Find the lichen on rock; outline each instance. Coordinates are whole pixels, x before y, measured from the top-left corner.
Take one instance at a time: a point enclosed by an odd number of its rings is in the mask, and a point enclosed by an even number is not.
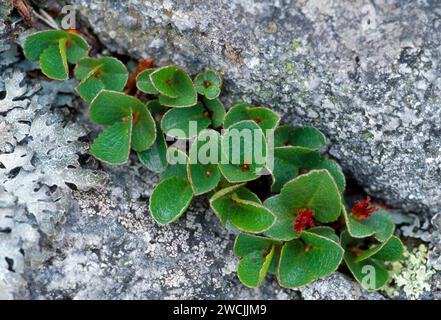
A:
[[[20,67],[3,64],[0,68],[0,87],[4,93],[0,101],[0,133],[0,157],[0,297],[5,298],[22,298],[28,296],[27,283],[24,278],[25,274],[47,261],[53,254],[50,244],[62,233],[60,226],[71,207],[71,191],[68,185],[84,190],[103,185],[106,177],[104,173],[80,167],[79,155],[87,152],[88,144],[78,139],[88,134],[84,127],[65,118],[68,112],[60,101],[60,94],[67,91],[73,92],[72,84],[66,83],[64,87],[47,83],[28,80],[24,71]],[[4,56],[14,56],[16,49],[15,44],[10,44],[5,51],[0,52]]]

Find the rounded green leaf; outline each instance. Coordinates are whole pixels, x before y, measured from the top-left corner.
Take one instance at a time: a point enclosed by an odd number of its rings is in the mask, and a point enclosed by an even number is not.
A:
[[[220,137],[219,133],[213,130],[203,130],[197,137],[193,143],[189,151],[190,155],[187,169],[189,180],[190,181],[195,195],[206,193],[214,189],[218,184],[221,178],[221,174],[217,166],[220,156]]]
[[[262,282],[266,275],[274,254],[274,247],[272,247],[270,251],[264,256],[259,252],[253,252],[248,254],[241,259],[238,264],[237,273],[240,281],[247,286],[253,288],[257,288]]]
[[[163,180],[156,186],[151,195],[149,204],[149,208],[155,221],[161,224],[167,224],[172,222],[179,218],[183,214],[190,204],[193,197],[192,189],[187,180],[177,177],[170,177],[164,180]]]
[[[274,166],[272,171],[273,183],[271,190],[278,193],[285,183],[302,173],[315,169],[325,169],[330,173],[337,185],[340,192],[343,192],[345,188],[345,177],[339,165],[335,161],[323,156],[317,151],[308,148],[292,146],[274,147]]]
[[[37,32],[28,36],[25,41],[24,50],[25,57],[29,60],[33,61],[37,61],[46,49],[51,46],[59,46],[59,40],[65,39],[66,43],[66,52],[67,60],[71,63],[76,63],[83,57],[87,56],[89,49],[87,42],[80,36],[75,34],[72,34],[62,30],[48,30],[46,31]]]
[[[157,69],[150,74],[151,81],[156,90],[160,93],[159,101],[163,106],[178,107],[189,107],[195,105],[197,102],[197,94],[190,77],[181,68],[174,66],[168,66]]]
[[[272,171],[273,183],[270,189],[274,192],[279,192],[285,183],[298,176],[304,169],[313,167],[321,162],[321,155],[317,152],[308,148],[287,146],[289,147],[278,147],[274,149],[274,166]]]
[[[218,216],[223,225],[227,225],[229,222],[230,213],[234,210],[236,210],[237,203],[233,202],[233,195],[241,199],[246,200],[260,204],[261,203],[258,197],[248,189],[244,187],[243,188],[244,184],[237,184],[225,188],[215,193],[210,199],[210,206],[215,214]]]
[[[313,233],[327,238],[339,244],[340,243],[340,239],[339,238],[335,233],[334,229],[330,228],[332,227],[322,226],[317,226],[319,227],[314,227],[308,230],[309,233]]]
[[[194,81],[195,87],[198,93],[205,96],[208,99],[216,99],[220,93],[220,89],[222,85],[222,80],[219,74],[215,71],[211,69],[207,69],[206,71],[200,73],[196,76]]]
[[[274,147],[289,146],[296,146],[308,148],[318,150],[325,148],[327,144],[326,137],[317,129],[313,127],[308,126],[294,127],[288,125],[284,125],[277,128],[274,133]]]
[[[81,97],[87,102],[90,103],[93,99],[101,90],[105,89],[105,86],[103,82],[95,78],[93,74],[91,73],[91,76],[87,78],[80,82],[76,88],[76,90]],[[97,68],[91,72],[100,72],[99,71],[99,67],[95,67]]]
[[[201,103],[199,103],[193,107],[183,108],[177,108],[171,109],[165,113],[163,117],[161,122],[161,126],[163,130],[168,136],[178,138],[185,139],[194,137],[202,130],[206,128],[210,125],[211,121],[208,116]]]
[[[128,160],[130,149],[132,126],[132,119],[131,114],[126,121],[115,122],[113,125],[106,129],[96,138],[91,147],[91,152],[94,157],[102,161],[112,164],[123,164]]]
[[[156,138],[156,127],[155,122],[152,116],[146,106],[136,99],[137,102],[134,101],[132,105],[133,119],[134,124],[133,127],[132,138],[132,142],[131,146],[133,150],[138,151],[143,151],[149,148],[154,142]]]
[[[143,106],[142,102],[135,98],[124,94],[119,92],[112,91],[106,90],[102,90],[92,101],[89,108],[89,118],[97,124],[104,125],[111,125],[116,122],[120,121],[124,118],[127,118],[132,112],[132,105],[137,104]]]
[[[138,158],[142,164],[146,166],[150,170],[156,173],[161,173],[166,169],[168,164],[167,159],[167,145],[163,134],[160,129],[158,124],[156,124],[156,128],[157,132],[155,141],[151,147],[144,151],[137,152]]]
[[[59,30],[48,30],[34,33],[30,35],[25,39],[24,48],[24,52],[26,59],[32,61],[38,61],[41,55],[48,47],[53,46],[58,46],[59,40],[67,36],[65,31]]]
[[[374,236],[378,241],[383,242],[390,238],[396,228],[391,217],[389,213],[385,210],[378,210],[372,213],[371,216],[361,221],[360,221],[355,217],[351,214],[348,214],[343,206],[343,213],[348,231],[352,237],[357,238],[365,238],[370,236]]]
[[[351,272],[356,280],[365,288],[368,290],[377,290],[384,286],[388,282],[389,274],[383,263],[377,260],[369,259],[364,260],[359,262],[355,262],[355,257],[349,252],[344,253],[344,260],[348,268]]]
[[[150,78],[150,74],[154,71],[155,71],[154,67],[149,69],[145,70],[138,75],[136,79],[136,84],[138,89],[143,92],[149,94],[159,94],[158,90],[154,87]]]
[[[207,109],[209,110],[213,128],[218,128],[222,126],[225,116],[226,112],[224,106],[220,100],[218,99],[214,99],[210,100],[205,97],[204,98],[204,103]]]
[[[59,44],[49,46],[48,48],[43,51],[40,57],[40,63],[41,71],[48,77],[52,79],[60,80],[64,80],[68,79],[69,75],[69,71],[67,63],[66,48],[66,44],[65,39],[60,39]]]
[[[153,144],[156,137],[156,130],[154,121],[146,106],[138,99],[120,92],[106,90],[102,90],[92,101],[89,110],[89,116],[92,121],[98,124],[105,125],[110,125],[118,121],[121,121],[127,118],[129,114],[132,116],[133,125],[131,147],[136,151],[143,151]]]
[[[74,72],[77,79],[81,81],[77,88],[77,90],[80,95],[85,101],[89,102],[98,94],[101,89],[106,89],[116,91],[122,91],[127,83],[128,75],[128,71],[124,64],[117,59],[112,57],[102,57],[98,58],[84,58],[79,61]]]
[[[247,232],[255,233],[259,233],[263,232],[269,228],[274,224],[275,218],[273,214],[265,207],[259,203],[252,201],[244,200],[240,198],[237,194],[232,194],[230,200],[233,205],[233,210],[229,212],[230,223],[240,230]]]
[[[365,260],[369,258],[376,259],[384,261],[390,261],[401,260],[403,252],[403,247],[401,241],[397,237],[393,236],[384,242],[380,242],[379,244],[372,245],[370,248],[363,251],[358,254],[354,258],[354,262],[359,262]]]
[[[394,236],[392,236],[378,252],[372,256],[372,260],[373,259],[384,261],[397,261],[402,259],[403,257],[403,253],[404,249],[403,245],[401,241],[398,237]]]
[[[78,63],[79,60],[88,55],[90,48],[88,44],[84,38],[82,36],[66,32],[68,33],[67,40],[68,45],[67,52],[67,58],[69,63],[74,64]]]
[[[236,256],[242,257],[238,266],[238,276],[241,282],[250,287],[258,287],[263,280],[273,260],[274,253],[278,252],[278,248],[279,244],[267,238],[246,234],[239,234],[236,239],[234,246],[234,252]]]
[[[156,121],[160,121],[160,120],[167,110],[167,107],[162,106],[157,99],[153,100],[149,100],[146,105],[148,110],[153,114],[155,115],[155,119]]]
[[[239,104],[230,108],[225,117],[224,124],[224,128],[226,129],[238,122],[245,120],[249,120],[253,121],[260,126],[266,135],[266,130],[271,130],[276,128],[280,120],[279,115],[273,111],[267,108],[263,107],[259,107],[253,106],[249,104]]]
[[[197,102],[196,96],[195,95],[194,99],[189,97],[190,96],[186,96],[175,98],[170,98],[163,95],[160,95],[158,99],[160,103],[164,106],[171,107],[180,108],[184,108],[194,106]]]
[[[246,234],[241,232],[236,238],[234,245],[233,251],[236,256],[241,257],[245,256],[250,253],[256,251],[262,253],[268,252],[271,248],[274,242],[273,240],[265,237],[254,235]]]
[[[259,177],[266,164],[267,156],[267,147],[265,137],[260,127],[253,121],[246,120],[237,123],[228,128],[221,138],[222,157],[219,167],[224,177],[231,183],[243,182],[253,180]]]
[[[327,237],[322,236],[318,234],[302,231],[300,238],[286,243],[282,248],[278,271],[278,281],[281,286],[291,288],[297,288],[308,284],[320,278],[325,277],[333,273],[341,263],[344,251],[339,244]]]
[[[188,179],[187,174],[187,166],[188,158],[186,154],[182,151],[174,147],[168,147],[166,155],[168,165],[166,169],[161,176],[161,181],[170,177],[178,177],[182,179],[187,180]]]
[[[325,223],[336,221],[340,215],[341,207],[341,196],[334,181],[330,175],[326,170],[313,170],[306,174],[297,177],[284,185],[279,195],[273,196],[265,201],[264,205],[272,211],[277,217],[276,223],[266,232],[266,234],[277,239],[288,241],[297,237],[297,233],[293,229],[293,225],[299,209],[306,208],[314,211],[314,219],[320,222]]]
[[[287,209],[281,200],[280,195],[276,195],[265,200],[263,205],[268,208],[276,217],[276,221],[269,230],[264,233],[272,238],[285,241],[289,241],[298,238],[299,234],[293,228],[294,223],[296,216],[296,211],[287,213]]]

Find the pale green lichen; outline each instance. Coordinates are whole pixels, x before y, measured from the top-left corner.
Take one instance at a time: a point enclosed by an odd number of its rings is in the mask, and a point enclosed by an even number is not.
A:
[[[302,45],[300,41],[299,40],[295,40],[293,41],[291,46],[293,50],[296,50],[302,47]]]
[[[419,299],[423,293],[430,290],[430,279],[435,273],[435,271],[427,265],[428,253],[429,253],[428,248],[423,244],[421,244],[410,252],[406,248],[403,254],[404,258],[403,260],[391,263],[392,269],[389,283],[383,288],[383,292],[390,297],[397,297],[400,293],[401,289],[408,299]]]

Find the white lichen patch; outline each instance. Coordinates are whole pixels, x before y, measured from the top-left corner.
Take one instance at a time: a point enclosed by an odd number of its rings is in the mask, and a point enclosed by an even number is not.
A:
[[[411,250],[410,252],[406,249],[404,253],[404,259],[401,261],[391,263],[392,268],[391,275],[391,280],[384,290],[385,294],[391,297],[397,297],[402,289],[407,299],[418,299],[426,292],[430,291],[431,287],[431,283],[430,281],[432,277],[436,272],[427,264],[429,251],[425,244],[420,244],[419,246]]]
[[[0,46],[0,91],[5,92],[0,99],[0,298],[23,298],[29,296],[29,289],[25,274],[41,265],[53,255],[51,244],[63,233],[60,227],[71,205],[71,191],[68,184],[82,190],[101,185],[105,180],[103,173],[81,168],[78,156],[87,152],[87,144],[78,139],[88,134],[82,125],[65,120],[69,112],[64,108],[69,99],[60,98],[73,93],[72,83],[62,85],[54,82],[31,81],[25,77],[25,72],[20,68],[8,66],[14,62],[17,50],[16,45],[10,43],[6,46]]]

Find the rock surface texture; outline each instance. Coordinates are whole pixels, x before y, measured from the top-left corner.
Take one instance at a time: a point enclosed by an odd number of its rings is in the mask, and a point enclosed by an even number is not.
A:
[[[408,1],[360,0],[349,2],[342,0],[324,1],[318,0],[282,1],[232,0],[177,1],[167,0],[110,1],[90,0],[71,0],[102,41],[112,50],[136,57],[154,57],[159,64],[171,62],[186,66],[192,73],[207,65],[220,69],[225,79],[228,92],[234,95],[234,101],[245,100],[268,105],[282,113],[284,122],[313,124],[324,131],[332,141],[331,152],[347,171],[351,172],[368,192],[385,200],[394,207],[400,207],[407,211],[437,213],[441,208],[441,121],[441,68],[441,3],[435,0],[421,1]]]

